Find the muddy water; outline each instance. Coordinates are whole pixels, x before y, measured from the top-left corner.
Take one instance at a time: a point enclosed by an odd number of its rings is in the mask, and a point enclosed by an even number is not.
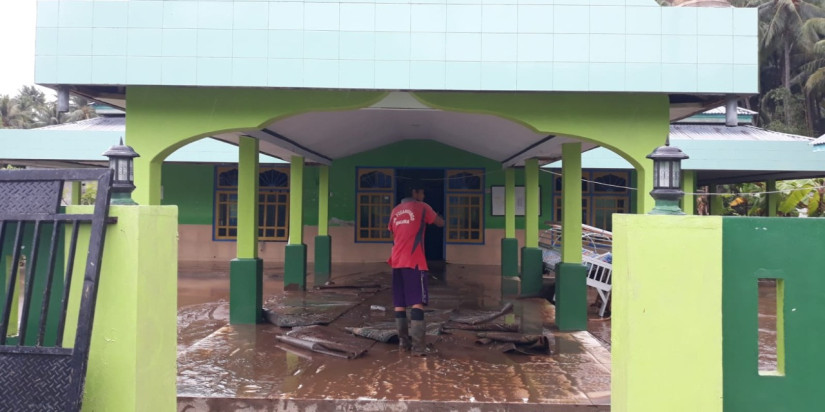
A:
[[[776,283],[773,281],[766,281],[764,280],[759,282],[758,317],[759,365],[759,371],[774,371],[777,367],[776,342],[777,336],[776,330],[777,322],[777,316]]]
[[[556,333],[553,356],[504,354],[497,347],[476,345],[474,332],[457,331],[427,338],[439,353],[423,358],[414,358],[398,350],[395,344],[374,343],[365,356],[354,360],[344,360],[295,348],[278,342],[274,337],[288,330],[271,325],[226,325],[228,316],[228,279],[201,274],[197,276],[181,276],[180,284],[178,396],[298,399],[426,400],[439,401],[598,404],[609,404],[610,368],[609,351],[589,335]],[[503,303],[499,295],[500,275],[495,267],[450,266],[432,282],[428,319],[434,320],[439,312],[450,310],[498,309]],[[339,328],[392,320],[388,273],[363,269],[333,275],[333,281],[339,284],[366,279],[384,286],[371,294],[357,296],[361,300],[329,326]],[[539,331],[552,325],[553,307],[540,299],[514,300],[515,309],[508,319],[518,323],[523,331]],[[325,304],[313,298],[291,296],[283,291],[278,277],[264,276],[265,300],[315,306]],[[348,299],[339,296],[336,301]]]

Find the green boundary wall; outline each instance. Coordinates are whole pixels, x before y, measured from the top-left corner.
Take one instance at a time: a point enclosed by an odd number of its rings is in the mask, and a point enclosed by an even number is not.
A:
[[[823,347],[825,340],[825,236],[825,219],[757,218],[724,218],[723,263],[723,292],[724,411],[728,412],[771,411],[775,412],[823,410],[822,389],[825,354]],[[760,374],[758,368],[759,349],[758,294],[758,282],[760,278],[781,280],[781,287],[777,287],[777,347],[778,369],[776,373]]]
[[[723,407],[722,327],[722,219],[718,217],[630,215],[616,214],[614,218],[614,236],[613,265],[611,410],[615,412],[637,412],[686,411],[719,412]]]

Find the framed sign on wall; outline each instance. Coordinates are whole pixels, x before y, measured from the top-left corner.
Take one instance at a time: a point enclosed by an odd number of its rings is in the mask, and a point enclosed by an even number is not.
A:
[[[505,216],[505,186],[491,186],[491,212],[492,216]],[[515,216],[525,216],[525,186],[515,186]],[[539,188],[539,199],[541,199],[541,188]],[[539,207],[539,216],[541,213],[541,207]]]

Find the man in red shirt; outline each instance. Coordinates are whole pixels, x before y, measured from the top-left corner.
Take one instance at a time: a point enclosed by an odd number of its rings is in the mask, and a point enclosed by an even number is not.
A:
[[[393,302],[395,309],[395,317],[399,335],[399,345],[403,351],[412,348],[413,356],[426,356],[424,312],[423,308],[428,302],[427,262],[424,250],[424,236],[427,224],[434,224],[440,227],[444,227],[444,221],[428,204],[423,202],[425,196],[423,184],[414,181],[411,187],[411,197],[404,198],[390,213],[389,229],[393,236],[394,242],[390,262],[393,273]],[[408,328],[406,313],[407,306],[411,306],[411,321]]]

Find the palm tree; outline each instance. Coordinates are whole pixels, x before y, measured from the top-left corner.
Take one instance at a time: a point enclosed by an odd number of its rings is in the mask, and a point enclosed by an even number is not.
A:
[[[97,117],[94,107],[90,105],[87,99],[79,96],[71,96],[69,111],[64,114],[61,123],[79,121]]]

